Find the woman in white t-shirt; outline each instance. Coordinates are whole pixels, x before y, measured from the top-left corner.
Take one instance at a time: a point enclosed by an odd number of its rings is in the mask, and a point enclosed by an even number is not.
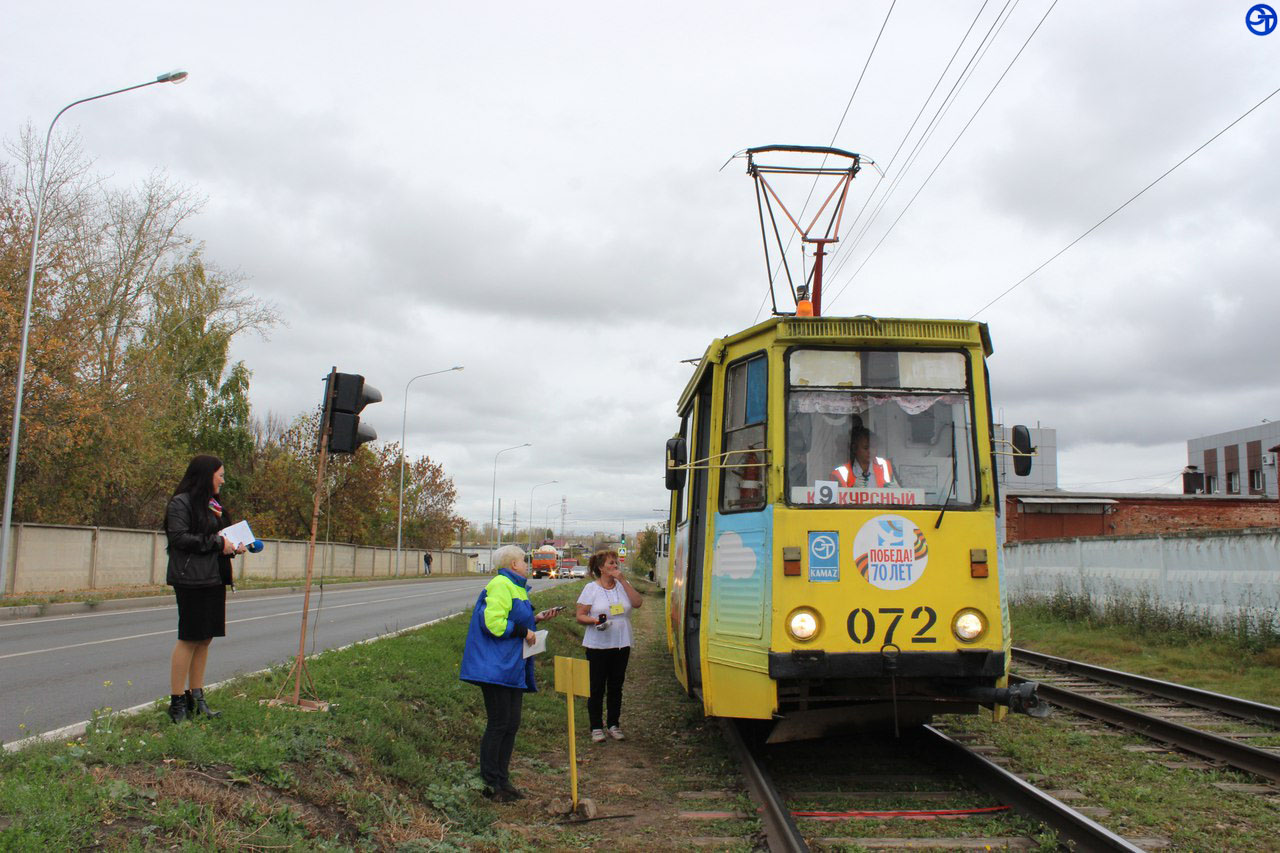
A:
[[[577,622],[587,626],[583,640],[590,671],[590,694],[587,705],[594,743],[604,742],[607,734],[616,740],[624,740],[624,734],[619,726],[623,683],[629,658],[631,642],[630,611],[642,605],[643,598],[622,575],[617,551],[603,550],[593,554],[589,561],[589,571],[595,579],[585,586],[577,601]],[[603,713],[606,695],[608,704],[607,724]]]

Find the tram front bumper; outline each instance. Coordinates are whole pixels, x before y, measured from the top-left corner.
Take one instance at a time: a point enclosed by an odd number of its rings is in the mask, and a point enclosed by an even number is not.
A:
[[[937,652],[903,652],[888,654],[879,652],[829,653],[819,650],[799,650],[769,653],[769,676],[774,679],[820,679],[883,678],[887,677],[963,679],[968,678],[998,678],[1005,675],[1006,656],[1003,650],[976,650]]]

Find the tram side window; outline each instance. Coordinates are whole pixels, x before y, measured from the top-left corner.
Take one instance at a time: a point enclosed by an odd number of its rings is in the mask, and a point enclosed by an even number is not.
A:
[[[729,512],[761,509],[765,504],[766,482],[768,467],[766,443],[767,379],[767,359],[763,353],[730,365],[726,376],[721,501],[721,512]]]

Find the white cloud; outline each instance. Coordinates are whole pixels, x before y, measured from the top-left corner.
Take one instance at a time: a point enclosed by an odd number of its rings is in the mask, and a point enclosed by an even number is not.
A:
[[[467,370],[415,382],[408,399],[407,448],[440,459],[457,481],[463,515],[488,521],[496,450],[530,440],[533,448],[501,457],[497,494],[525,520],[532,485],[558,478],[535,493],[534,521],[563,494],[583,529],[643,525],[667,502],[659,461],[690,366],[711,339],[751,324],[767,287],[751,183],[727,156],[751,144],[828,144],[889,4],[819,3],[812,16],[783,16],[769,3],[648,4],[642,12],[583,2],[509,6],[495,16],[464,5],[296,3],[164,6],[136,0],[122,8],[77,0],[52,13],[37,4],[15,9],[8,24],[24,36],[0,57],[0,74],[23,83],[0,91],[10,136],[28,119],[40,128],[68,101],[184,66],[192,78],[77,107],[60,121],[118,182],[162,167],[210,198],[193,231],[214,263],[245,274],[249,288],[280,305],[289,326],[234,346],[254,371],[253,405],[288,416],[315,405],[328,367],[364,373],[386,398],[367,415],[384,438],[398,438],[409,376],[462,363]],[[1059,4],[917,200],[855,279],[853,275],[1049,6],[1021,4],[850,261],[828,280],[829,309],[840,314],[966,317],[1060,249],[1271,90],[1280,34],[1260,39],[1244,30],[1242,7],[1188,0],[1172,3]],[[1275,318],[1279,305],[1271,249],[1280,231],[1280,176],[1269,158],[1279,145],[1278,96],[984,314],[995,342],[994,401],[1007,420],[1058,427],[1062,483],[1122,479],[1181,467],[1185,438],[1274,418]],[[835,143],[887,163],[980,2],[898,5]],[[876,181],[870,167],[858,178],[853,211]]]

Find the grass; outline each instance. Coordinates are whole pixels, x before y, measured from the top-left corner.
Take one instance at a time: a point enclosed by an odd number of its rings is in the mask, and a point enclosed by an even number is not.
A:
[[[539,791],[533,805],[495,806],[480,797],[474,755],[485,720],[478,690],[456,680],[467,620],[458,617],[410,634],[321,656],[308,665],[320,697],[334,703],[328,714],[309,714],[261,706],[286,682],[285,669],[238,682],[209,696],[223,718],[171,725],[160,709],[127,719],[103,709],[83,738],[0,755],[0,850],[41,851],[95,847],[106,849],[514,850],[610,848],[618,851],[669,848],[696,834],[744,839],[725,848],[749,850],[759,822],[753,819],[689,827],[671,821],[677,791],[733,789],[736,772],[717,733],[675,683],[665,651],[661,597],[652,593],[636,617],[637,639],[627,686],[626,726],[637,737],[591,750],[582,701],[577,704],[583,795],[603,799],[614,811],[637,812],[637,819],[565,826],[543,809],[543,798],[567,793],[563,696],[551,690],[553,655],[581,656],[579,631],[570,618],[549,622],[549,652],[536,662],[541,691],[528,696],[514,764],[517,785]],[[1169,836],[1177,849],[1273,850],[1277,808],[1262,798],[1219,791],[1209,782],[1248,780],[1232,772],[1172,770],[1119,746],[1143,742],[1133,737],[1091,735],[1059,714],[1047,721],[1014,716],[999,726],[977,717],[953,720],[952,731],[973,731],[1013,756],[1017,771],[1046,773],[1048,788],[1073,787],[1117,816],[1104,822],[1129,834]],[[1012,610],[1017,644],[1275,703],[1280,696],[1277,649],[1247,653],[1225,638],[1190,640],[1126,627],[1068,620],[1045,608],[1023,605]],[[581,586],[573,583],[535,594],[536,607],[573,603]]]
[[[473,756],[485,721],[478,689],[456,680],[467,620],[457,617],[428,629],[318,657],[308,667],[320,697],[333,703],[330,713],[305,713],[262,706],[285,682],[285,669],[241,681],[208,697],[223,717],[172,726],[160,709],[127,719],[101,713],[81,740],[39,745],[0,757],[0,849],[40,851],[100,846],[106,849],[152,849],[171,845],[212,849],[292,848],[327,849],[536,849],[524,835],[495,821],[495,808],[480,797]],[[529,696],[517,754],[529,755],[550,748],[557,733],[563,742],[563,699],[551,689],[551,656],[542,654],[536,665],[543,691]],[[550,653],[573,654],[578,645],[569,620],[551,622]],[[573,601],[576,585],[535,595],[538,607]]]
[[[1257,652],[1280,646],[1280,612],[1275,605],[1258,605],[1222,616],[1215,616],[1206,608],[1184,602],[1166,603],[1147,591],[1134,591],[1115,588],[1100,596],[1061,589],[1048,598],[1028,598],[1022,602],[1068,621],[1094,626],[1132,627],[1153,643],[1180,645],[1189,640],[1223,640],[1246,652]]]
[[[1011,769],[1020,774],[1039,773],[1048,778],[1036,784],[1046,790],[1078,790],[1085,798],[1070,804],[1105,807],[1112,813],[1100,821],[1109,829],[1127,837],[1160,836],[1171,840],[1169,850],[1201,851],[1206,850],[1259,851],[1275,850],[1277,818],[1276,806],[1263,797],[1220,790],[1211,783],[1255,781],[1251,777],[1228,770],[1169,769],[1156,760],[1176,760],[1177,754],[1153,754],[1128,751],[1123,746],[1150,746],[1150,741],[1124,734],[1095,734],[1101,728],[1060,712],[1045,720],[1012,714],[1004,723],[994,724],[987,715],[949,719],[945,727],[951,733],[972,731],[1013,759]]]
[[[1280,642],[1257,649],[1243,646],[1228,634],[1189,635],[1176,627],[1134,623],[1106,624],[1092,619],[1068,616],[1051,603],[1023,603],[1010,606],[1014,645],[1038,651],[1280,706]]]

